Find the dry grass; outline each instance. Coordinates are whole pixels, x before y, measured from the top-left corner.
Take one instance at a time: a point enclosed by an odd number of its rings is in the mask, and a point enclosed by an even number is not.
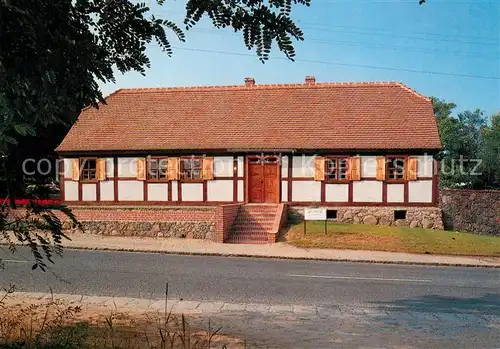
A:
[[[52,299],[48,300],[20,299],[9,295],[13,289],[7,291],[5,296],[0,296],[0,349],[196,349],[225,348],[228,344],[232,348],[244,348],[245,344],[243,340],[220,334],[221,328],[211,328],[210,322],[207,329],[199,329],[191,327],[184,315],[175,315],[171,313],[159,313],[137,314],[126,312],[121,312],[114,307],[76,305]]]
[[[500,256],[500,237],[484,236],[465,233],[415,228],[406,228],[350,224],[337,224],[330,221],[327,225],[327,233],[324,232],[324,222],[308,222],[305,235],[302,223],[291,226],[285,237],[286,241],[295,246],[305,248],[320,248],[366,250],[436,254],[482,256]]]

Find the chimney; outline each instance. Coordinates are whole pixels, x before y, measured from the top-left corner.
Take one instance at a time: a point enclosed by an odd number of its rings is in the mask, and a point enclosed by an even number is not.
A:
[[[255,79],[252,77],[246,77],[244,81],[246,87],[250,87],[255,86]]]
[[[316,80],[314,76],[306,76],[305,81],[306,84],[309,85],[314,85],[316,82]]]

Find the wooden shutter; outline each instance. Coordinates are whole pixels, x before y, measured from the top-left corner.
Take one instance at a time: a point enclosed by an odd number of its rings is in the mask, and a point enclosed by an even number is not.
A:
[[[349,179],[355,181],[359,181],[361,178],[361,158],[358,156],[353,157],[349,158]]]
[[[376,179],[382,181],[384,181],[386,178],[386,161],[385,157],[381,156],[380,156],[376,158],[376,166],[377,164],[376,171]]]
[[[167,161],[167,167],[168,165],[167,172],[168,173],[167,178],[169,180],[178,180],[179,178],[179,164],[180,166],[179,158],[173,157],[169,157]]]
[[[99,158],[98,160],[97,158],[96,165],[97,178],[99,181],[103,181],[106,180],[106,159],[102,158]]]
[[[72,162],[72,180],[78,181],[79,180],[80,168],[80,164],[79,159],[73,159]]]
[[[208,180],[213,180],[213,174],[214,158],[212,157],[204,157],[203,160],[202,167],[203,171],[202,175],[203,179]]]
[[[412,181],[417,180],[418,164],[418,159],[415,157],[408,157],[407,163],[406,166],[406,179]]]
[[[144,158],[137,158],[136,161],[136,178],[139,180],[146,180],[146,159]]]
[[[325,158],[323,157],[316,156],[314,159],[314,168],[315,166],[314,179],[317,181],[321,181],[325,180]]]

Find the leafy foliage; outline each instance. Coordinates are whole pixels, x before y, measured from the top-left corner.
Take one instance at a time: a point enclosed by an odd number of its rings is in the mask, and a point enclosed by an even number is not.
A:
[[[45,271],[47,267],[46,261],[53,263],[53,254],[62,255],[62,239],[69,239],[63,232],[60,216],[67,216],[75,227],[81,228],[81,226],[72,213],[66,206],[50,204],[44,205],[31,201],[22,209],[14,209],[5,205],[0,205],[0,238],[7,243],[11,251],[15,251],[16,241],[29,247],[35,259],[34,269],[40,268],[41,270]]]
[[[190,28],[200,21],[204,14],[208,15],[216,28],[232,27],[236,31],[242,31],[245,45],[249,49],[255,48],[258,55],[263,62],[268,59],[274,41],[278,47],[291,61],[295,56],[295,51],[292,42],[292,38],[296,40],[303,40],[303,31],[291,20],[292,5],[300,4],[310,7],[311,0],[258,0],[224,1],[188,0],[186,6],[187,13],[184,23]]]

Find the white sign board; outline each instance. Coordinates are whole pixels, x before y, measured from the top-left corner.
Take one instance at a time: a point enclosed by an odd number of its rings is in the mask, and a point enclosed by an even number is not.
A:
[[[305,210],[304,214],[305,220],[326,220],[327,218],[327,210],[322,208],[305,208]]]

